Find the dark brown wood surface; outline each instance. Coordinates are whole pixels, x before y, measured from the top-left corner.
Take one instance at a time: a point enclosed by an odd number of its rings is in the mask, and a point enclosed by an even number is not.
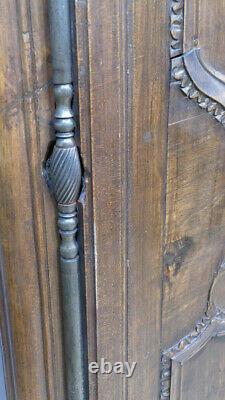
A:
[[[122,4],[118,1],[113,2],[89,1],[88,6],[89,63],[90,73],[91,144],[92,154],[93,204],[94,213],[95,269],[96,293],[96,312],[97,354],[98,360],[105,358],[113,362],[124,358],[125,350],[124,346],[126,323],[124,309],[125,305],[124,300],[125,295],[124,286],[125,278],[124,257],[125,253],[124,230],[125,217],[123,204],[124,198],[124,149],[125,145],[124,130],[124,105],[125,101],[124,86],[124,46],[123,31],[124,13]],[[125,390],[123,376],[109,375],[98,375],[98,398],[113,399],[124,397]]]
[[[9,312],[9,319],[12,332],[12,344],[15,375],[16,398],[20,400],[37,399],[64,399],[59,303],[57,259],[57,237],[55,231],[55,222],[54,207],[47,190],[42,175],[42,167],[51,135],[49,131],[49,122],[51,118],[50,79],[47,10],[45,1],[10,1],[6,3],[1,0],[0,7],[0,20],[2,31],[0,42],[0,75],[1,97],[0,122],[1,126],[0,155],[0,183],[1,189],[0,212],[0,229],[3,258],[3,265]]]
[[[76,95],[79,99],[80,146],[85,182],[85,199],[80,211],[80,238],[85,270],[88,353],[88,361],[138,362],[132,378],[114,374],[89,374],[90,400],[157,400],[161,394],[162,400],[222,400],[224,393],[225,343],[223,338],[213,338],[187,362],[182,370],[182,385],[174,377],[177,364],[172,372],[161,362],[161,352],[169,350],[176,355],[191,344],[190,334],[206,312],[211,285],[224,257],[225,227],[224,187],[225,183],[225,141],[223,121],[225,111],[220,102],[210,98],[197,87],[202,78],[180,77],[188,71],[186,63],[176,70],[179,59],[170,63],[170,3],[151,0],[124,1],[118,0],[78,0],[71,3],[76,59],[74,66]],[[0,23],[3,28],[0,43],[0,187],[1,293],[0,322],[5,353],[9,400],[65,400],[61,337],[60,304],[55,207],[43,177],[43,166],[54,138],[49,125],[54,107],[52,96],[47,0],[0,0]],[[178,56],[189,50],[200,48],[200,57],[204,70],[219,80],[221,89],[225,82],[224,28],[222,23],[225,11],[223,0],[214,0],[212,7],[206,0],[185,2],[185,17],[181,27],[182,39]],[[162,394],[161,367],[167,374],[167,382],[172,388],[168,396]],[[207,81],[204,86],[212,93],[213,85]],[[180,0],[170,2],[180,8],[184,3]]]
[[[206,71],[209,71],[209,78],[204,82],[206,93],[200,91],[198,85],[203,78],[197,68],[195,70],[195,78],[185,96],[185,90],[193,78],[190,74],[188,82],[177,83],[172,79],[170,86],[168,133],[166,187],[165,249],[164,266],[162,314],[162,349],[168,349],[171,345],[180,344],[179,354],[186,345],[185,336],[193,332],[196,322],[200,321],[206,310],[211,286],[216,272],[224,258],[225,223],[224,200],[225,171],[224,154],[225,148],[223,119],[219,123],[213,118],[220,113],[224,88],[219,92],[218,103],[206,95],[209,89],[213,97],[215,90],[211,78],[216,77],[223,83],[225,73],[224,64],[225,58],[221,51],[221,35],[225,33],[219,22],[224,14],[224,3],[218,0],[210,4],[204,0],[200,2],[194,1],[185,2],[184,37],[184,52],[195,48],[200,48],[199,57]],[[211,340],[201,352],[200,349],[193,358],[187,361],[178,380],[171,378],[173,394],[167,399],[187,399],[216,400],[224,397],[225,385],[222,375],[224,368],[224,338]],[[210,107],[211,103],[218,111],[214,114]],[[208,106],[204,107],[205,99]]]
[[[166,163],[167,120],[168,102],[168,85],[169,69],[167,40],[168,36],[167,25],[168,12],[166,1],[159,6],[153,1],[138,1],[129,6],[127,67],[129,72],[128,76],[127,143],[127,203],[128,211],[126,224],[127,244],[127,355],[129,362],[137,361],[136,371],[133,377],[127,380],[128,392],[126,397],[130,399],[145,398],[157,399],[159,390],[161,332],[161,303],[162,289],[161,282],[163,263],[163,237],[164,201],[165,191],[164,178]]]
[[[224,128],[215,122],[212,117],[185,98],[179,90],[176,84],[172,84],[171,91],[171,98],[173,102],[170,112],[169,139],[168,146],[167,195],[167,216],[165,265],[163,331],[167,346],[190,331],[193,325],[203,314],[207,304],[207,299],[213,276],[224,255],[224,242],[225,238],[224,223],[224,192],[225,178],[224,171],[225,166],[223,154],[225,149],[224,134]]]
[[[118,375],[98,375],[97,380],[90,373],[90,395],[91,399],[107,399],[116,399],[157,398],[159,391],[160,363],[160,326],[161,278],[163,262],[163,227],[164,187],[163,178],[165,170],[168,98],[167,94],[169,71],[166,22],[168,17],[167,6],[159,7],[152,2],[140,1],[134,3],[89,1],[88,3],[77,1],[76,23],[78,46],[78,72],[80,96],[81,148],[86,168],[87,194],[91,189],[89,175],[92,171],[94,241],[95,263],[90,264],[88,254],[86,273],[87,279],[90,273],[87,269],[94,268],[95,286],[95,296],[90,289],[90,281],[87,280],[87,288],[88,322],[93,324],[93,299],[96,298],[96,332],[90,327],[88,331],[89,341],[89,362],[104,358],[111,362],[122,361],[137,361],[137,367],[133,377],[128,379]],[[91,215],[85,209],[91,206],[88,194],[84,210],[86,218]],[[91,153],[91,165],[87,160]],[[86,42],[87,38],[89,47],[87,52]]]
[[[74,11],[74,18],[76,22],[77,62],[79,66],[79,74],[76,72],[78,80],[79,114],[79,123],[82,134],[80,135],[81,149],[81,153],[84,171],[85,187],[85,203],[83,209],[83,235],[84,257],[86,294],[86,308],[87,330],[88,354],[88,362],[97,361],[97,345],[96,322],[96,304],[95,281],[95,265],[94,242],[93,207],[92,167],[92,155],[90,129],[91,124],[90,115],[90,97],[89,93],[90,89],[89,72],[89,47],[87,25],[87,6],[86,2],[78,1]],[[97,374],[89,374],[89,393],[90,399],[97,400],[98,393],[97,386]]]

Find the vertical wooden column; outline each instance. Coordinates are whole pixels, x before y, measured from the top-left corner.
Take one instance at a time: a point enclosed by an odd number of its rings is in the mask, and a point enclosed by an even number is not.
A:
[[[153,0],[124,1],[76,0],[76,23],[78,43],[78,73],[80,84],[80,113],[83,131],[90,144],[91,149],[83,142],[83,155],[91,161],[87,163],[87,188],[93,185],[94,267],[96,306],[96,341],[93,332],[88,332],[91,349],[89,361],[94,361],[97,353],[97,360],[104,358],[112,363],[128,361],[137,363],[133,377],[128,379],[123,375],[109,374],[98,374],[96,381],[91,375],[90,380],[94,389],[91,393],[91,400],[132,399],[159,398],[160,362],[160,340],[163,252],[163,235],[167,126],[169,65],[167,43],[168,6],[157,3]],[[82,42],[88,37],[88,47]],[[91,184],[89,177],[91,172],[92,179]]]

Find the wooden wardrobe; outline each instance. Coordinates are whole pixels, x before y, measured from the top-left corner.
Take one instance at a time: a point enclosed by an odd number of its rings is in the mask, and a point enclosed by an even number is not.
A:
[[[2,400],[225,400],[225,80],[225,0],[62,0],[0,0],[0,247],[0,344],[3,360],[0,371],[4,376],[0,394]],[[56,210],[62,200],[56,195],[58,181],[54,181],[54,166],[49,165],[55,151],[64,146],[78,153],[80,175],[79,186],[72,211]],[[61,274],[62,258],[77,260],[79,252],[79,262],[80,330],[75,331],[75,342],[71,344],[70,313],[76,319],[77,313],[69,301],[68,286],[75,278],[71,275],[64,288]],[[129,379],[123,374],[89,373],[88,364],[99,361],[103,358],[109,362],[137,362],[133,376]],[[56,77],[54,60],[55,50],[69,26],[67,39],[61,49],[70,51],[70,78]],[[57,120],[57,102],[71,110],[70,118],[72,129],[62,127],[61,120]],[[80,367],[85,391],[68,392],[68,382],[79,374]],[[73,179],[76,175],[70,164],[60,176],[60,184],[66,173]],[[63,4],[68,7],[67,26],[63,21]],[[61,60],[62,69],[66,69],[68,58],[63,52]],[[75,373],[70,368],[70,357],[76,363]],[[65,217],[74,227],[64,229]],[[71,248],[64,247],[64,235],[70,242]],[[59,10],[56,20],[52,16],[57,5]],[[72,92],[57,92],[63,86]],[[68,252],[76,247],[73,257]],[[57,211],[60,216],[57,229]]]

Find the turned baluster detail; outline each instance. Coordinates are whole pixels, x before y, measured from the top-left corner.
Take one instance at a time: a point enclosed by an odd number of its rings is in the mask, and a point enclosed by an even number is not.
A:
[[[75,138],[75,122],[74,115],[71,105],[73,101],[73,84],[70,24],[70,4],[68,0],[49,0],[49,14],[52,56],[53,78],[55,101],[55,109],[53,121],[56,139],[53,151],[47,163],[48,177],[58,208],[58,229],[60,237],[60,276],[64,356],[66,387],[66,400],[88,400],[88,394],[86,352],[85,332],[84,290],[81,277],[81,265],[79,257],[79,249],[77,239],[78,226],[77,205],[81,190],[82,175],[80,158]]]

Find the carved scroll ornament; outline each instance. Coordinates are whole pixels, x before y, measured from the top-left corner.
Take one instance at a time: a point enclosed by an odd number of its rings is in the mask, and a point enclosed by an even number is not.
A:
[[[201,349],[205,347],[210,340],[215,337],[220,337],[225,335],[225,267],[225,263],[223,263],[211,287],[207,310],[201,321],[197,323],[195,329],[176,344],[162,354],[161,369],[161,400],[171,400],[180,398],[181,382],[182,369],[185,367],[185,363],[197,354]]]
[[[171,34],[171,41],[170,52],[171,58],[182,54],[183,40],[183,35],[184,13],[184,0],[173,0],[171,4],[171,26],[170,30]]]
[[[193,44],[193,48],[187,50],[187,47],[184,43],[185,10],[186,0],[171,0],[171,20],[170,33],[171,35],[170,48],[172,79],[174,79],[180,83],[180,88],[186,96],[211,115],[220,123],[225,127],[225,76],[219,72],[204,63],[201,57],[201,50]],[[197,37],[194,42],[198,42]]]

